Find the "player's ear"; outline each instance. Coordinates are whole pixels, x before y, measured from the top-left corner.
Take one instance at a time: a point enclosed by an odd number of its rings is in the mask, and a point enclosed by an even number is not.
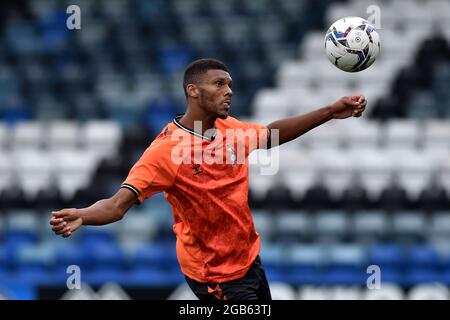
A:
[[[188,84],[186,87],[186,92],[187,90],[188,97],[197,98],[199,96],[199,92],[198,87],[194,84]]]

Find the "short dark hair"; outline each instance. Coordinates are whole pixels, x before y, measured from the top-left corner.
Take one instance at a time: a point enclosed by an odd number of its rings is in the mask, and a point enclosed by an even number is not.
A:
[[[183,86],[186,97],[188,97],[187,90],[187,85],[193,83],[197,81],[197,77],[205,73],[209,70],[221,70],[229,72],[228,67],[222,62],[218,60],[210,58],[204,58],[206,59],[201,59],[194,61],[188,65],[184,73]]]

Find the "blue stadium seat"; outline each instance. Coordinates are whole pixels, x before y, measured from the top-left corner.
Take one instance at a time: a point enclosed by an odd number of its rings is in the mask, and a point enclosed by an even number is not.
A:
[[[17,249],[14,253],[14,265],[21,266],[35,266],[45,268],[50,268],[54,265],[55,257],[55,250],[54,246],[48,243],[39,243],[29,244]]]
[[[450,270],[446,270],[448,271],[444,271],[441,275],[441,279],[442,283],[447,284],[445,285],[450,285]]]
[[[61,285],[53,276],[50,270],[43,266],[29,266],[23,265],[25,266],[18,266],[12,274],[15,283],[20,284],[27,284],[35,286],[44,286]]]
[[[171,44],[173,45],[167,44],[162,46],[159,51],[158,61],[161,72],[165,74],[172,74],[178,72],[183,71],[186,66],[193,60],[193,55],[189,47],[179,45]]]
[[[320,269],[312,270],[305,270],[301,269],[297,270],[296,268],[291,268],[283,274],[285,275],[280,279],[292,285],[300,286],[301,285],[323,285],[323,273]]]
[[[403,266],[405,263],[405,256],[404,251],[401,245],[394,243],[390,244],[375,244],[369,247],[368,252],[368,262],[371,264],[377,265],[383,268],[395,268]]]
[[[0,243],[0,264],[1,268],[6,268],[10,266],[11,266],[13,259],[12,260],[13,252],[12,250],[11,250],[1,242]]]
[[[354,244],[335,244],[331,245],[327,248],[328,254],[328,261],[327,265],[332,268],[342,268],[358,270],[362,267],[367,265],[367,261],[366,250],[364,246],[356,243]]]
[[[438,254],[432,245],[425,244],[420,245],[412,245],[407,248],[406,253],[406,260],[409,267],[416,268],[427,268],[431,270],[438,268],[441,264]]]
[[[83,247],[74,243],[70,243],[72,244],[58,246],[56,249],[55,258],[55,267],[60,268],[66,269],[70,265],[77,265],[81,267],[79,268],[84,268],[89,267],[92,263],[91,256],[86,255]]]
[[[263,242],[261,248],[260,257],[264,267],[270,268],[273,270],[279,270],[288,262],[287,257],[287,246],[279,243],[267,243]]]
[[[440,282],[442,279],[441,273],[427,268],[414,268],[405,272],[403,284],[407,286],[413,286],[419,284],[427,283]]]
[[[37,238],[33,235],[26,232],[18,231],[8,231],[4,236],[3,245],[5,252],[10,259],[9,262],[12,263],[13,259],[13,253],[17,251],[21,248],[32,244],[36,242]]]
[[[184,281],[184,277],[179,269],[170,268],[168,269],[146,266],[137,266],[129,271],[126,275],[127,286],[138,287],[162,287],[174,285],[175,286]]]
[[[288,269],[302,270],[305,271],[310,270],[315,270],[319,268],[324,267],[328,262],[326,249],[324,245],[314,244],[296,244],[298,245],[293,245],[287,248],[286,258],[286,262],[288,265]]]
[[[104,284],[108,282],[112,282],[116,283],[120,285],[127,285],[127,275],[125,271],[121,269],[118,269],[112,266],[106,266],[104,267],[97,267],[93,269],[89,270],[82,271],[81,280],[82,282],[87,283],[92,286],[99,286]]]
[[[136,250],[133,261],[133,266],[152,267],[161,267],[165,268],[175,266],[177,265],[177,258],[175,252],[175,248],[174,244],[170,243],[151,243],[143,245]]]
[[[380,270],[381,274],[380,275],[381,281],[381,285],[386,284],[393,284],[402,285],[404,282],[404,275],[403,270],[400,269],[395,267],[381,267]],[[371,276],[368,273],[367,277]]]
[[[38,216],[36,211],[30,210],[22,210],[18,209],[16,210],[9,210],[7,213],[5,223],[5,231],[4,238],[6,242],[28,242],[37,240],[39,236],[39,231],[36,227],[38,224]]]
[[[85,227],[81,232],[79,235],[81,244],[89,245],[89,242],[104,242],[109,243],[114,242],[114,235],[112,231],[108,229],[108,230],[103,229],[105,228],[100,229],[99,227]]]
[[[125,267],[127,263],[127,260],[123,250],[118,244],[114,242],[96,241],[90,241],[81,244],[84,251],[84,255],[89,262],[95,267],[101,267],[106,266],[118,268]]]
[[[327,285],[361,285],[365,284],[368,276],[363,268],[356,270],[354,269],[330,268],[322,274],[322,284]]]
[[[163,0],[138,0],[136,3],[136,12],[138,17],[143,20],[143,22],[150,20],[153,18],[157,18],[158,16],[165,15],[166,13],[167,5],[167,1]]]

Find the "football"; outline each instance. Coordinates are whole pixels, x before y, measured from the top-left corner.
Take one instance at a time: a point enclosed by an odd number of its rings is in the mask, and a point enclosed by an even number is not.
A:
[[[338,68],[347,72],[358,72],[366,69],[374,63],[380,51],[380,39],[379,35],[373,26],[365,19],[358,17],[345,17],[332,24],[328,30],[325,37],[325,49],[328,59]]]

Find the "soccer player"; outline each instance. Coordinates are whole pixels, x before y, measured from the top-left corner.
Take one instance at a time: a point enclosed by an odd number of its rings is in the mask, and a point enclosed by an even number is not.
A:
[[[275,121],[267,126],[239,121],[229,115],[232,96],[232,79],[226,65],[214,59],[200,59],[190,64],[185,71],[183,85],[187,100],[187,113],[178,116],[164,128],[133,167],[118,192],[110,198],[101,200],[89,207],[80,209],[71,208],[53,212],[50,222],[55,233],[67,238],[82,225],[105,225],[122,219],[129,208],[160,192],[164,192],[166,198],[173,208],[174,225],[173,230],[176,236],[176,250],[179,264],[189,286],[199,299],[242,300],[271,300],[271,293],[259,255],[260,249],[260,238],[255,229],[248,203],[248,165],[247,158],[250,152],[258,148],[268,148],[285,143],[332,119],[342,119],[350,117],[360,117],[366,107],[366,98],[362,95],[343,97],[334,103],[306,114]],[[279,141],[272,140],[276,135]]]

